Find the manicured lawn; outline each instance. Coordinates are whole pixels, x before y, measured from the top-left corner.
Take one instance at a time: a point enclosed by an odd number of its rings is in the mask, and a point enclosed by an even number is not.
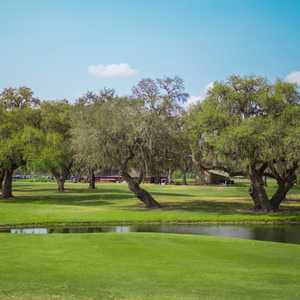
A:
[[[131,233],[130,234],[104,233],[105,234],[49,235],[45,236],[0,234],[0,264],[1,268],[0,299],[32,300],[107,299],[158,299],[182,299],[186,300],[197,299],[300,299],[300,246],[296,245],[199,236]]]
[[[150,233],[135,233],[119,234],[115,233],[32,235],[16,235],[0,233],[0,300],[96,300],[101,299],[148,300],[234,299],[296,299],[300,297],[300,245],[296,245],[253,241],[228,238]],[[165,186],[149,185],[145,186],[162,204],[162,209],[146,210],[134,197],[124,184],[99,184],[94,191],[88,190],[85,184],[67,184],[67,191],[62,194],[57,193],[55,183],[41,183],[15,182],[15,199],[0,200],[0,225],[11,224],[75,223],[82,222],[109,223],[132,222],[186,222],[223,221],[300,221],[300,203],[296,201],[286,202],[281,213],[269,214],[253,213],[250,209],[252,204],[247,196],[247,184],[241,183],[231,187],[215,186],[204,187],[194,186]],[[300,190],[295,188],[288,197],[295,199],[300,198]],[[270,191],[275,187],[270,184]]]
[[[269,214],[255,213],[251,211],[252,205],[247,192],[248,187],[246,183],[240,183],[231,187],[217,186],[167,186],[149,185],[145,186],[163,206],[161,209],[151,210],[145,209],[139,201],[128,190],[126,184],[98,184],[96,190],[88,190],[86,184],[66,183],[67,190],[64,194],[56,193],[56,183],[41,183],[15,182],[14,187],[16,199],[0,200],[0,225],[11,224],[27,224],[87,222],[109,223],[132,222],[169,222],[238,221],[242,222],[253,221],[300,221],[300,201],[291,201],[283,205],[282,212]],[[294,188],[288,197],[296,199],[300,199],[300,188]],[[274,185],[270,183],[269,191],[274,190]]]

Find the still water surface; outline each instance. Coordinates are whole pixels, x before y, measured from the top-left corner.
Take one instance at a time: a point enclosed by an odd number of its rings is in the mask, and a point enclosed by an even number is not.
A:
[[[117,226],[77,227],[65,227],[21,228],[9,228],[4,232],[9,232],[13,234],[40,234],[63,233],[85,233],[108,232],[117,232],[121,233],[134,232],[148,232],[171,233],[183,234],[204,235],[223,236],[254,240],[258,240],[291,243],[300,244],[300,225],[226,225],[188,224],[190,225],[182,224],[138,224],[140,225]]]

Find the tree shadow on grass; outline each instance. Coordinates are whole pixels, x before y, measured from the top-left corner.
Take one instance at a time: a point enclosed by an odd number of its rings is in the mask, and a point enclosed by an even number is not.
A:
[[[158,210],[165,211],[184,211],[188,212],[211,213],[218,213],[225,214],[242,213],[240,212],[249,213],[252,206],[250,202],[241,203],[224,201],[224,202],[220,201],[216,202],[211,200],[195,200],[191,201],[187,200],[188,201],[166,202],[161,203],[161,208]],[[128,209],[135,210],[140,210],[144,207],[140,204],[135,204],[137,205],[128,206]]]
[[[163,202],[161,207],[159,210],[163,212],[170,212],[174,211],[190,212],[202,214],[212,214],[210,213],[223,215],[242,214],[246,215],[253,214],[265,214],[265,212],[257,212],[253,210],[253,205],[251,201],[236,202],[236,201],[228,202],[230,201],[196,200],[191,201],[164,202]],[[300,214],[300,207],[293,206],[293,207],[282,206],[281,210],[274,214],[281,215],[291,215]],[[135,204],[137,205],[128,206],[127,209],[139,211],[151,211],[153,210],[148,210],[140,204]]]
[[[132,192],[121,187],[117,186],[114,188],[100,187],[94,190],[94,189],[81,188],[67,189],[62,194],[56,191],[55,187],[51,188],[45,186],[45,188],[31,188],[25,189],[20,186],[14,189],[14,194],[23,193],[14,198],[6,200],[0,198],[0,202],[11,203],[30,203],[64,205],[92,206],[105,205],[114,205],[126,200],[135,199],[138,204],[139,201]],[[152,193],[156,196],[160,195],[178,197],[192,197],[194,195],[178,193]]]
[[[112,187],[102,186],[98,186],[95,190],[84,187],[67,188],[63,194],[56,191],[56,186],[50,187],[46,185],[44,188],[31,186],[29,185],[27,189],[22,186],[16,186],[13,190],[17,193],[23,193],[15,198],[7,200],[0,200],[3,203],[31,203],[51,205],[93,206],[116,205],[122,204],[119,209],[148,211],[139,200],[124,186],[117,185]],[[182,192],[158,191],[152,191],[148,188],[154,197],[162,204],[161,211],[173,211],[177,210],[204,213],[219,213],[223,214],[244,213],[253,213],[252,208],[252,202],[245,199],[245,195],[237,194],[239,193],[228,194],[228,190],[223,196],[219,191],[215,196],[215,200],[212,192],[207,199],[199,199],[200,196],[193,191],[191,194]],[[300,207],[295,206],[283,207],[281,211],[300,212]],[[164,200],[160,197],[168,197],[171,201]],[[126,203],[129,200],[133,200],[132,204]],[[292,191],[297,193],[297,188]],[[185,202],[182,198],[188,199]]]
[[[179,193],[173,192],[175,193],[169,192],[153,192],[150,190],[146,190],[151,193],[151,195],[155,197],[158,196],[174,197],[178,198],[179,197],[186,197],[184,198],[191,197],[199,197],[199,194],[198,196],[194,194],[183,193]]]
[[[164,203],[162,209],[166,211],[179,210],[198,212],[212,213],[231,214],[237,213],[242,214],[256,213],[257,214],[264,214],[264,212],[255,212],[253,209],[253,205],[251,201],[237,202],[220,201],[202,200],[197,200],[195,201],[189,201],[184,203],[176,202],[172,202]],[[283,205],[280,210],[277,214],[296,213],[300,213],[300,207],[298,206],[288,207]]]
[[[16,189],[15,192],[19,192],[23,191],[24,195],[19,195],[14,198],[6,200],[0,200],[1,202],[10,203],[19,203],[30,204],[28,203],[63,205],[94,206],[107,205],[111,205],[115,204],[120,201],[131,199],[135,198],[133,194],[129,192],[111,189],[95,190],[81,189],[67,190],[63,193],[59,193],[53,189],[46,188],[44,189],[38,189],[28,190]]]
[[[249,211],[252,207],[251,202],[231,202],[225,201],[199,200],[193,201],[188,201],[184,203],[182,202],[172,202],[164,203],[163,210],[167,211],[178,210],[191,211],[196,212],[219,213],[226,214],[230,214],[238,212],[243,212]]]
[[[130,193],[130,191],[126,189],[122,188],[107,188],[102,187],[94,189],[90,189],[86,187],[78,188],[79,187],[71,188],[67,187],[66,186],[65,191],[63,194],[73,193],[71,194],[93,194],[108,193],[112,192],[113,193],[119,192],[126,193]],[[25,188],[22,186],[18,186],[13,189],[14,192],[18,192],[29,193],[29,192],[34,193],[58,193],[56,186],[52,187],[38,188],[33,187],[33,188],[27,187],[29,188]]]
[[[119,205],[121,203],[120,209],[135,210],[145,209],[143,205],[127,187],[118,185],[111,187],[99,186],[95,189],[89,189],[86,187],[79,187],[71,188],[67,187],[65,193],[57,193],[55,184],[51,187],[48,185],[37,187],[29,185],[25,187],[20,185],[14,188],[14,193],[23,193],[15,198],[7,200],[0,200],[6,203],[22,203],[27,204],[31,203],[39,204],[52,205],[95,206]],[[150,187],[150,192],[158,201],[162,203],[162,209],[167,210],[214,211],[215,213],[216,209],[215,202],[211,200],[204,201],[189,201],[191,200],[182,201],[182,198],[189,199],[200,196],[193,191],[191,194],[182,192],[158,191],[151,191]],[[223,210],[232,211],[233,207],[228,207],[233,205],[225,201]],[[162,197],[167,197],[172,200],[179,199],[179,201],[166,202],[159,199]],[[126,203],[122,204],[123,201],[134,200],[132,204]],[[223,195],[222,198],[229,198],[231,195]],[[218,203],[217,209],[221,211],[221,205]],[[237,207],[242,207],[239,203]],[[220,194],[219,196],[215,198],[220,198]]]
[[[185,193],[159,192],[152,192],[150,189],[150,193],[155,197],[157,196],[159,197],[163,196],[170,197],[178,197],[191,198],[208,197],[216,199],[221,198],[238,198],[242,199],[248,196],[247,195],[246,193],[237,193],[233,192],[232,194],[222,194],[221,192],[217,192],[214,194],[210,192],[211,193],[200,192],[202,193],[196,194],[195,193],[195,192],[188,194],[190,193]]]

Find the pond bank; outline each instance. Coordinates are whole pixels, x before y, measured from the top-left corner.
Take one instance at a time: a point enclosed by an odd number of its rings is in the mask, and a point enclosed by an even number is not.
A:
[[[125,233],[125,234],[133,232],[146,233],[163,233],[201,235],[206,235],[226,237],[232,237],[251,240],[255,240],[290,243],[300,244],[300,225],[290,224],[281,225],[263,224],[238,224],[226,224],[221,225],[205,224],[136,224],[134,225],[120,225],[114,226],[110,225],[96,226],[64,226],[32,227],[9,227],[0,229],[0,233],[23,234],[36,234],[40,235],[51,234],[77,234],[100,233],[114,232],[117,233]]]
[[[27,223],[3,224],[0,225],[0,232],[5,230],[9,228],[16,228],[20,227],[24,228],[45,227],[72,227],[85,226],[89,227],[106,226],[119,226],[142,225],[203,225],[300,225],[300,221],[278,220],[279,221],[273,220],[274,221],[268,220],[266,221],[163,221],[165,222],[157,221],[116,221],[94,222],[49,222]]]

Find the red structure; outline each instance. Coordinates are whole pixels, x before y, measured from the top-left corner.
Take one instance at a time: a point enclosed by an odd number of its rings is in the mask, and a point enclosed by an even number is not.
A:
[[[122,176],[118,175],[113,175],[115,176],[95,176],[95,181],[99,183],[103,183],[107,182],[112,183],[119,183],[123,181],[123,180]],[[168,182],[168,178],[166,177],[145,177],[143,182],[145,183],[160,184],[167,184]]]
[[[121,182],[123,181],[122,177],[117,175],[118,176],[96,176],[95,178],[96,182],[111,182],[116,183]]]

